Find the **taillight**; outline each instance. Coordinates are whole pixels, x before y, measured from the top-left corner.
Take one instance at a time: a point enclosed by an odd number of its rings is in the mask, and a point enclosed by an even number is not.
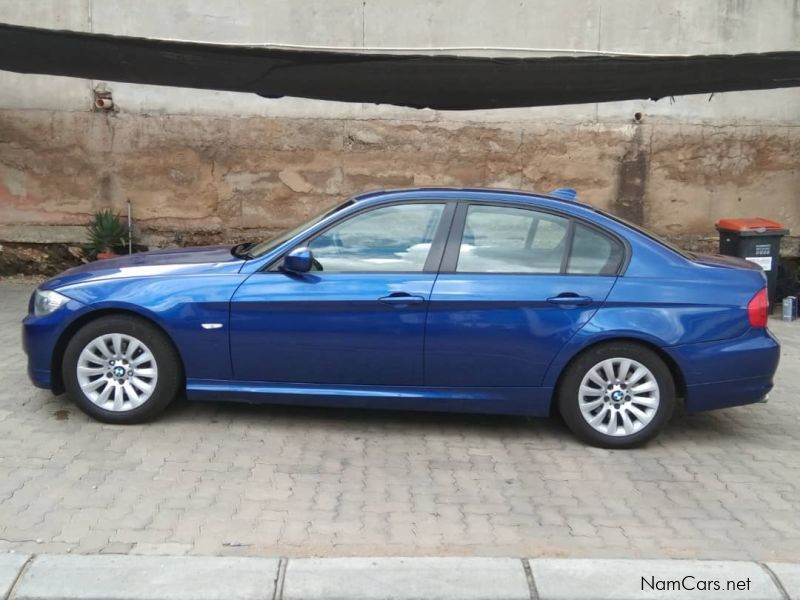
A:
[[[767,289],[763,288],[752,297],[747,306],[748,319],[751,327],[766,327],[768,322],[768,316],[769,302]]]

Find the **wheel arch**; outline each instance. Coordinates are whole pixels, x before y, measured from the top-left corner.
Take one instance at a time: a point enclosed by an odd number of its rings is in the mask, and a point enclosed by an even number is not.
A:
[[[73,321],[62,331],[54,347],[51,359],[51,375],[52,381],[51,388],[54,394],[60,394],[64,392],[64,384],[62,374],[63,359],[66,348],[71,338],[83,327],[89,323],[107,316],[122,316],[133,317],[147,322],[162,332],[171,345],[177,356],[181,367],[181,376],[185,383],[185,364],[179,348],[170,334],[157,320],[149,316],[133,310],[122,308],[101,308],[84,314]]]
[[[551,417],[559,413],[557,396],[565,374],[570,366],[581,356],[597,347],[622,342],[634,344],[651,350],[661,358],[669,370],[675,386],[676,397],[685,403],[687,391],[687,384],[682,370],[673,357],[659,346],[650,341],[632,336],[621,336],[617,337],[609,337],[598,340],[580,348],[564,363],[559,373],[553,388],[553,400],[550,407]]]

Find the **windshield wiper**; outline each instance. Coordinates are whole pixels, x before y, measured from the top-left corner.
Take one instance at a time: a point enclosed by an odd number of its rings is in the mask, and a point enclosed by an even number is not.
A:
[[[235,245],[231,250],[231,252],[234,257],[247,260],[252,258],[248,252],[248,250],[254,246],[257,242],[246,242]]]

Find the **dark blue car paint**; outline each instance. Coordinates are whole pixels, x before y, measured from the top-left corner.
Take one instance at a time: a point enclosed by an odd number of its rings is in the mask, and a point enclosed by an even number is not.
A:
[[[539,387],[551,362],[560,349],[588,322],[602,304],[615,282],[617,277],[601,276],[474,274],[440,274],[435,283],[428,313],[425,354],[426,385],[441,386],[456,386]],[[591,303],[586,305],[557,305],[547,300],[565,292],[591,298]]]
[[[266,402],[280,404],[386,409],[393,410],[418,410],[491,414],[514,414],[532,416],[548,416],[549,397],[553,391],[545,388],[514,388],[478,387],[466,388],[403,386],[326,385],[256,382],[237,382],[233,385],[228,381],[202,380],[187,380],[187,387],[191,398],[201,400],[232,400],[255,403]]]
[[[254,273],[235,293],[232,298],[230,336],[235,378],[239,380],[318,384],[337,384],[411,386],[423,386],[423,353],[427,305],[436,275],[424,273],[411,274],[377,273],[355,274],[314,272],[302,275],[287,275],[280,272]],[[424,302],[392,304],[379,301],[398,291],[421,297]]]
[[[655,347],[669,362],[690,412],[758,401],[770,390],[779,355],[779,345],[766,329],[750,329],[745,305],[764,284],[764,273],[738,261],[714,257],[690,260],[583,204],[522,193],[487,190],[421,189],[367,194],[256,260],[234,258],[228,247],[157,251],[92,263],[68,271],[42,284],[73,299],[52,315],[25,317],[24,344],[29,357],[29,374],[37,386],[59,390],[58,353],[74,325],[100,311],[125,311],[150,319],[169,335],[182,358],[190,398],[531,415],[548,415],[559,377],[572,358],[591,345],[616,339],[637,340]],[[618,276],[491,274],[465,274],[426,268],[426,273],[302,274],[263,271],[287,252],[341,218],[381,203],[419,200],[493,202],[526,206],[556,213],[597,226],[624,241],[628,257]],[[579,304],[555,304],[549,300],[567,293],[586,299]],[[401,292],[410,294],[408,301],[385,298]],[[223,328],[206,330],[200,324],[221,323]]]

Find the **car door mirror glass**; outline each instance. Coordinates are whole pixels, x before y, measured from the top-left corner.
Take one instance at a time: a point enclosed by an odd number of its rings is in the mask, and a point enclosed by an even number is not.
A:
[[[314,261],[312,251],[305,247],[293,249],[285,256],[281,265],[281,270],[296,273],[305,273],[311,270]]]

